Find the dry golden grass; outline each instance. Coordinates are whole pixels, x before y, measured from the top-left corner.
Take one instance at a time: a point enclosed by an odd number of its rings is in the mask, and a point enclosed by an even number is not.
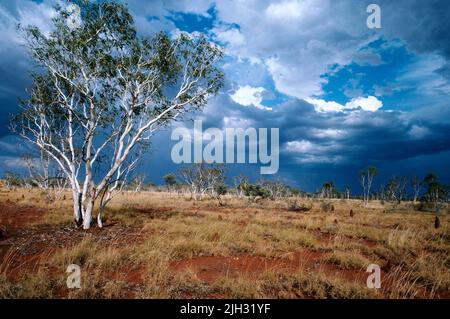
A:
[[[434,214],[413,211],[409,203],[395,205],[373,202],[365,208],[360,201],[331,200],[334,211],[323,212],[323,201],[310,199],[268,200],[257,202],[226,196],[221,201],[213,200],[192,201],[186,196],[164,193],[125,193],[115,198],[105,215],[105,230],[91,230],[86,236],[69,237],[58,247],[39,246],[40,252],[50,255],[31,268],[24,267],[23,276],[11,275],[4,258],[0,272],[0,298],[21,297],[118,298],[127,297],[150,298],[206,297],[219,298],[402,298],[450,296],[450,220],[447,214],[441,213],[441,228],[434,229]],[[48,202],[42,191],[17,189],[13,191],[0,190],[0,203],[35,208],[43,212],[43,218],[23,227],[32,227],[29,233],[21,235],[21,243],[44,226],[55,231],[71,227],[71,200],[69,192],[60,202]],[[201,275],[215,270],[210,264],[180,270],[173,267],[174,263],[194,258],[235,257],[246,256],[274,263],[287,263],[295,252],[306,252],[317,255],[317,261],[309,262],[300,260],[299,264],[278,270],[262,269],[250,271],[251,275],[224,271],[211,280]],[[368,289],[364,280],[355,280],[372,262],[383,267],[383,287],[379,290]],[[69,291],[65,286],[66,266],[73,263],[81,265],[83,289]],[[139,234],[139,240],[133,242],[121,239],[120,235],[131,229]],[[102,235],[109,232],[119,232],[114,241]],[[8,239],[13,248],[20,249],[19,239]],[[309,211],[294,211],[293,207],[308,207]],[[334,271],[322,271],[321,264]],[[350,208],[355,214],[350,218]]]
[[[325,258],[324,257],[324,261],[337,265],[340,269],[347,269],[362,270],[366,269],[369,264],[371,263],[368,259],[356,252],[348,251],[350,252],[335,251],[329,256]]]

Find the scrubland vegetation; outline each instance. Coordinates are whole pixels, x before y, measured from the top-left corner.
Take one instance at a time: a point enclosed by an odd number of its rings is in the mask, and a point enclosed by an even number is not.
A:
[[[439,215],[439,225],[436,229],[436,212],[417,211],[419,203],[408,202],[394,203],[371,200],[367,206],[360,200],[291,197],[272,200],[268,198],[254,199],[248,196],[223,195],[218,198],[191,199],[189,195],[165,192],[124,192],[118,195],[105,212],[103,230],[95,227],[87,231],[77,229],[72,220],[70,192],[63,192],[59,201],[49,201],[45,193],[36,189],[2,189],[0,195],[0,222],[2,233],[0,244],[0,298],[201,298],[450,298],[450,226],[447,206],[442,206]],[[382,270],[382,289],[368,289],[366,267],[370,264],[379,264]],[[66,268],[70,263],[81,266],[82,289],[68,289]]]

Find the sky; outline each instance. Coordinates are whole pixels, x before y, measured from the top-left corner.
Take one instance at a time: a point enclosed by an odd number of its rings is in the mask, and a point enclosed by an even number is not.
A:
[[[225,56],[220,66],[225,74],[225,85],[216,97],[212,98],[201,114],[196,114],[193,118],[203,120],[204,128],[213,127],[224,129],[230,127],[280,128],[280,169],[274,178],[308,191],[315,191],[326,181],[333,180],[338,187],[349,185],[355,193],[359,191],[358,172],[369,165],[378,166],[379,174],[375,180],[376,187],[393,176],[423,176],[429,172],[435,172],[443,182],[450,183],[450,35],[450,2],[446,0],[376,0],[280,0],[220,0],[216,1],[160,0],[149,1],[127,0],[127,4],[134,18],[140,36],[149,36],[161,30],[175,37],[179,32],[202,33],[224,48]],[[8,128],[9,116],[18,111],[17,98],[27,96],[33,64],[21,44],[15,25],[34,25],[49,31],[55,0],[1,0],[0,5],[0,172],[24,169],[20,156],[30,150],[30,146],[11,134]],[[181,167],[171,161],[170,152],[175,142],[170,139],[172,128],[168,128],[153,137],[151,149],[142,160],[139,170],[148,174],[150,180],[160,184],[163,176]],[[259,175],[260,164],[229,164],[228,175],[247,174],[254,180],[265,176]],[[381,7],[381,29],[367,28],[367,6],[373,2]],[[186,122],[184,126],[192,129],[192,122]]]

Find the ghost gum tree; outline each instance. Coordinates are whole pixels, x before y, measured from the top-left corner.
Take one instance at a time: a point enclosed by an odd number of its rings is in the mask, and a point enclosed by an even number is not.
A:
[[[359,172],[359,178],[361,185],[363,189],[363,201],[365,206],[367,206],[369,202],[371,191],[371,189],[373,182],[374,177],[378,174],[378,169],[374,166],[369,166],[365,169]]]
[[[151,38],[143,38],[137,35],[133,20],[126,6],[110,1],[95,2],[77,1],[81,9],[81,24],[74,29],[67,21],[71,16],[67,8],[57,7],[51,34],[45,34],[36,27],[22,28],[26,45],[38,66],[28,100],[22,101],[22,112],[11,121],[15,131],[50,156],[59,166],[70,182],[73,195],[73,212],[76,223],[86,229],[91,228],[94,204],[101,202],[96,222],[102,228],[101,211],[112,198],[112,194],[122,183],[149,145],[149,140],[154,132],[189,113],[202,108],[206,104],[209,97],[217,93],[223,82],[223,74],[216,66],[223,55],[221,49],[207,40],[204,36],[193,36],[181,33],[176,39],[160,32]]]

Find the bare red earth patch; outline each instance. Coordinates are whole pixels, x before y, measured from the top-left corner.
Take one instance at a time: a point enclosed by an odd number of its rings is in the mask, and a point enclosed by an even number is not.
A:
[[[321,271],[327,274],[332,274],[346,280],[352,281],[365,282],[367,274],[363,271],[349,270],[342,270],[331,264],[323,263],[322,258],[327,254],[320,252],[304,250],[286,254],[281,258],[267,258],[258,256],[244,255],[233,257],[216,256],[200,257],[196,257],[179,261],[175,261],[171,263],[169,269],[173,272],[191,271],[201,280],[209,283],[213,283],[222,277],[229,277],[234,278],[239,276],[243,276],[249,278],[254,278],[263,273],[269,271],[293,271],[293,272],[302,270],[308,272]]]
[[[88,231],[83,231],[77,228],[72,224],[49,225],[37,223],[42,220],[45,213],[39,210],[25,206],[21,206],[8,200],[0,204],[0,227],[5,235],[2,241],[0,241],[0,270],[4,272],[8,277],[16,278],[26,273],[32,273],[37,271],[41,267],[47,268],[47,262],[57,251],[67,249],[75,245],[83,240],[88,239],[100,245],[118,247],[136,244],[144,240],[139,227],[127,226],[105,223],[105,227],[102,229],[95,227]]]
[[[43,212],[31,207],[22,207],[15,204],[9,200],[0,204],[0,230],[1,234],[0,243],[0,265],[7,255],[9,249],[13,246],[10,239],[14,238],[20,230],[41,219],[44,214]]]
[[[3,231],[3,235],[6,237],[11,236],[16,230],[21,229],[39,220],[41,220],[45,213],[33,207],[21,206],[17,205],[8,200],[4,203],[0,203],[0,226]]]

